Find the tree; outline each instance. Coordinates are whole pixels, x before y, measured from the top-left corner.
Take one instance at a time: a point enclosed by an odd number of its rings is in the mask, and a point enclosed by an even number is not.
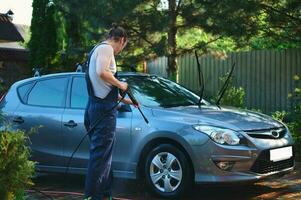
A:
[[[93,0],[83,6],[82,17],[85,11],[89,10],[89,15],[94,18],[87,18],[87,21],[95,30],[97,27],[108,28],[112,22],[118,22],[129,31],[131,41],[127,51],[124,55],[129,61],[136,62],[139,60],[148,59],[152,57],[166,55],[168,58],[168,76],[174,79],[177,71],[177,66],[176,57],[184,53],[189,53],[197,49],[207,52],[211,44],[221,38],[232,37],[241,41],[256,32],[256,17],[258,13],[254,9],[254,4],[242,1],[239,4],[234,2],[230,4],[226,1],[201,1],[193,0],[189,1],[173,0],[165,1],[168,6],[163,5],[164,1],[154,0],[148,1],[132,1],[128,0],[102,1]],[[185,42],[185,45],[178,46],[179,40],[178,35],[184,35],[192,31],[196,32],[195,39]]]
[[[176,60],[177,56],[197,50],[203,53],[226,50],[232,50],[244,48],[254,48],[258,38],[262,41],[268,41],[272,38],[276,41],[283,41],[288,33],[292,43],[297,37],[300,42],[300,15],[298,10],[300,10],[300,3],[296,0],[287,1],[265,0],[244,1],[224,0],[219,1],[209,0],[115,0],[111,1],[99,0],[92,0],[85,2],[81,0],[67,1],[57,0],[58,3],[69,12],[70,16],[76,15],[78,19],[74,20],[75,16],[66,18],[67,24],[73,21],[74,23],[72,31],[81,30],[77,33],[84,38],[85,44],[81,44],[86,47],[93,44],[103,36],[104,30],[109,28],[113,22],[117,22],[128,30],[130,37],[130,42],[125,52],[121,55],[124,65],[135,65],[143,60],[153,58],[157,56],[168,56],[168,73],[170,78],[175,79],[178,67]],[[67,36],[76,39],[76,37],[71,34]],[[280,25],[285,26],[285,31],[282,30]]]
[[[250,44],[251,48],[256,49],[264,49],[271,48],[275,49],[292,48],[301,48],[301,12],[300,14],[301,6],[301,2],[297,0],[291,0],[289,1],[262,1],[260,4],[261,10],[261,21],[260,25],[259,34],[252,38]]]
[[[188,1],[176,0],[167,0],[165,1],[154,0],[150,1],[141,1],[131,2],[132,6],[127,7],[129,10],[125,12],[117,12],[115,14],[111,11],[109,15],[110,19],[102,18],[102,21],[119,21],[131,32],[131,40],[134,40],[134,46],[143,48],[145,57],[166,55],[168,59],[168,71],[169,77],[175,79],[178,67],[176,57],[184,53],[190,53],[197,49],[206,52],[210,49],[210,44],[216,42],[218,39],[230,37],[236,39],[238,43],[248,38],[252,35],[256,33],[258,11],[254,8],[256,3],[242,1],[238,2],[222,1],[212,1],[192,0]],[[113,1],[107,4],[102,8],[105,10],[113,10],[118,6],[123,8],[129,1]],[[179,36],[187,34],[193,31],[196,33],[194,40],[187,41],[185,45],[179,46],[178,43],[180,39]],[[165,3],[167,6],[162,5]]]
[[[94,5],[90,5],[90,1],[80,0],[53,0],[54,6],[55,7],[57,16],[60,22],[58,33],[59,35],[59,39],[63,44],[61,48],[59,53],[61,56],[57,58],[62,66],[61,71],[71,71],[75,70],[75,64],[82,62],[85,60],[87,53],[100,39],[99,34],[99,27],[94,26],[90,25],[93,24],[97,21],[97,17],[89,16],[91,15],[90,10],[96,9]],[[89,21],[90,18],[94,20]],[[99,6],[98,11],[99,13]],[[94,2],[97,3],[97,1]]]
[[[59,48],[59,45],[57,39],[57,31],[58,27],[57,23],[55,19],[56,12],[52,2],[48,0],[34,0],[32,5],[33,9],[33,15],[30,29],[31,33],[31,37],[28,46],[30,50],[30,63],[32,67],[42,67],[48,69],[53,59]]]

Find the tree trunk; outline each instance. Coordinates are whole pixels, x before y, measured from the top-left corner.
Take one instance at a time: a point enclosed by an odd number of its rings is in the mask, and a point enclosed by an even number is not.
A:
[[[147,69],[148,65],[147,67],[147,62],[144,58],[143,63],[143,73],[147,73]]]
[[[168,41],[168,56],[167,54],[168,60],[168,67],[167,71],[168,75],[168,78],[175,81],[179,81],[177,79],[178,66],[177,65],[177,55],[176,48],[177,50],[176,36],[177,32],[176,21],[177,16],[176,9],[176,0],[169,0],[169,22]]]

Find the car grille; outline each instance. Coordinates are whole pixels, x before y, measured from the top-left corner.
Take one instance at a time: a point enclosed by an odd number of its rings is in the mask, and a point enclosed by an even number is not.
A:
[[[270,160],[270,151],[268,150],[263,150],[253,165],[250,171],[261,174],[265,174],[282,170],[293,167],[294,165],[294,156],[289,159],[284,160],[275,162],[271,161]]]
[[[284,137],[286,133],[287,132],[285,128],[277,128],[273,129],[258,130],[254,131],[246,131],[246,132],[250,137],[264,139],[280,139]]]

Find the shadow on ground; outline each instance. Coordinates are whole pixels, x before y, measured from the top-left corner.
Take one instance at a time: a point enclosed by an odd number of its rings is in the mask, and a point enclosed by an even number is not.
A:
[[[301,175],[300,170],[295,170],[295,171],[280,178],[269,179],[255,184],[249,185],[218,186],[195,186],[192,190],[186,197],[180,199],[199,200],[199,199],[206,200],[264,200],[268,199],[289,200],[294,200],[301,199]],[[84,176],[78,175],[71,175],[65,176],[57,174],[48,174],[46,175],[40,175],[34,179],[35,184],[35,188],[43,192],[44,194],[31,190],[27,192],[29,199],[56,199],[60,200],[67,199],[83,199],[82,195],[84,186]],[[145,187],[141,182],[119,179],[114,179],[113,193],[115,198],[121,200],[129,199],[134,200],[146,199],[161,200],[161,199],[148,192]]]

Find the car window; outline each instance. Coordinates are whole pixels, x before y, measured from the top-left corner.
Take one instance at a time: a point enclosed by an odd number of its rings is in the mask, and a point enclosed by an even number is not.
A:
[[[37,82],[29,94],[27,103],[31,105],[45,106],[56,107],[64,107],[65,93],[68,79],[65,77],[61,78],[56,78],[44,80],[41,80]]]
[[[192,92],[178,84],[167,79],[162,78],[154,76],[143,76],[139,77],[132,76],[134,77],[128,77],[126,81],[128,82],[131,87],[134,95],[141,104],[146,106],[155,107],[173,107],[180,106],[197,105],[199,100],[199,96],[198,96]]]
[[[84,78],[82,77],[74,77],[72,82],[71,95],[71,107],[74,108],[85,108],[88,100],[88,95],[87,91],[86,82]]]
[[[19,87],[18,88],[18,93],[20,98],[22,102],[23,102],[27,101],[25,99],[27,93],[29,89],[33,86],[34,82],[30,82],[32,83],[29,83],[22,85]]]

